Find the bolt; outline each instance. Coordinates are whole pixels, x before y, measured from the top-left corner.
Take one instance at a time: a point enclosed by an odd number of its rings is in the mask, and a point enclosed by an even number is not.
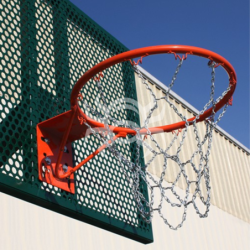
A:
[[[209,68],[210,67],[214,67],[215,64],[217,64],[213,61],[211,59],[208,63]]]
[[[68,152],[68,150],[66,146],[64,148],[64,152]]]
[[[50,140],[48,138],[44,138],[44,142],[48,144],[50,143]]]
[[[48,157],[47,158],[46,156],[45,161],[49,166],[51,163],[51,159]]]
[[[64,172],[67,172],[68,170],[68,165],[66,164],[64,164],[63,167],[62,167]]]

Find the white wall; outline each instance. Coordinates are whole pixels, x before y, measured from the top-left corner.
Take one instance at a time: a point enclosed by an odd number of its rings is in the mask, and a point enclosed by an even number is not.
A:
[[[89,250],[118,250],[137,250],[144,249],[151,250],[166,248],[164,249],[179,250],[185,249],[202,250],[248,250],[250,246],[250,224],[247,223],[233,216],[212,205],[208,218],[204,219],[200,219],[191,206],[188,211],[187,220],[182,228],[176,231],[170,230],[161,220],[156,213],[153,221],[154,239],[154,243],[146,245],[137,242],[73,219],[67,217],[23,201],[4,194],[0,193],[1,205],[0,228],[0,249],[9,250],[45,250],[53,250],[57,249],[64,250],[80,250],[84,249]],[[177,217],[177,214],[173,212],[173,217]]]

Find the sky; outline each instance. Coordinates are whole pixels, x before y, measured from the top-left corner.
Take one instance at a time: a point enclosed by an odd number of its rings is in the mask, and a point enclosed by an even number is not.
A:
[[[157,45],[178,44],[195,46],[208,49],[219,54],[228,60],[233,66],[237,75],[237,87],[233,98],[233,105],[228,108],[227,112],[218,125],[241,143],[250,149],[250,103],[249,99],[250,92],[249,85],[249,0],[212,0],[208,1],[196,0],[189,1],[179,0],[157,0],[153,1],[145,0],[141,1],[137,0],[128,0],[124,1],[114,0],[93,0],[89,1],[75,0],[69,0],[81,10],[123,44],[130,50],[142,47]],[[184,72],[189,73],[184,76],[180,77],[180,82],[174,86],[173,91],[199,110],[203,107],[204,101],[209,99],[209,83],[211,79],[210,74],[204,70],[200,70],[199,65],[201,61],[188,58]],[[155,60],[147,59],[143,60],[142,67],[166,85],[170,83],[176,63],[173,59],[170,64],[168,60],[160,56]],[[228,77],[220,68],[215,78],[220,81],[215,83],[217,91],[221,93],[225,90],[228,84]]]

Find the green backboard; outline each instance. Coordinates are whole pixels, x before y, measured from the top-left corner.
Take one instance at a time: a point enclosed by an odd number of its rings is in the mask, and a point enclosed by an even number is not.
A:
[[[114,55],[128,50],[124,46],[67,0],[1,0],[0,5],[0,191],[76,219],[144,243],[149,243],[153,241],[152,229],[151,225],[144,222],[138,212],[135,202],[124,175],[116,159],[108,152],[98,155],[74,174],[75,195],[38,180],[36,124],[67,111],[70,107],[69,99],[72,88],[81,75],[96,64]],[[134,73],[129,63],[112,67],[105,73],[104,82],[105,87],[104,91],[109,104],[119,98],[137,99],[134,78]],[[99,146],[94,137],[90,136],[72,143],[74,164],[78,163]],[[85,98],[92,107],[96,106],[97,86],[91,82],[82,89]],[[120,112],[114,113],[115,119],[126,119],[139,124],[138,112],[129,110],[124,113]],[[121,145],[123,154],[133,160],[135,153],[135,145]],[[141,192],[147,197],[147,186],[141,182]],[[109,82],[116,82],[112,86]]]

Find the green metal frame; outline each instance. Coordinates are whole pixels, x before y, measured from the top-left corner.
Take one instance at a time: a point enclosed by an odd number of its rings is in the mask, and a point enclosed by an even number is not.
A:
[[[10,1],[2,1],[3,8],[0,17],[7,18],[3,14],[6,8],[18,17],[12,17],[15,28],[10,22],[0,25],[0,41],[5,50],[0,48],[0,57],[6,62],[0,69],[0,97],[5,100],[0,103],[0,191],[51,210],[124,236],[143,243],[149,243],[153,242],[152,226],[144,222],[137,211],[130,192],[126,186],[125,179],[110,156],[111,167],[115,167],[115,177],[111,178],[110,165],[99,156],[82,170],[81,174],[87,178],[75,174],[77,191],[74,195],[45,185],[38,180],[36,137],[36,125],[40,122],[50,118],[69,109],[69,99],[74,77],[76,79],[80,77],[81,58],[77,57],[78,53],[83,53],[85,67],[90,67],[109,56],[126,51],[128,49],[67,0],[32,0]],[[122,79],[122,90],[118,89],[114,91],[122,91],[124,96],[136,100],[136,90],[133,70],[129,63],[124,63],[120,69],[114,68],[112,77]],[[73,159],[75,163],[93,141],[90,135],[88,141],[75,142],[72,146],[76,153]],[[102,207],[106,206],[107,211],[96,209],[93,205],[84,203],[89,194],[95,198],[89,198],[88,202],[101,202],[103,197],[110,199],[109,204],[102,203]],[[126,114],[128,120],[132,120],[139,125],[139,117],[137,113],[130,111]],[[132,159],[135,159],[135,145],[131,144],[129,149],[124,149]],[[11,57],[8,53],[19,38],[20,42]],[[108,187],[103,186],[101,173],[109,180]],[[141,190],[147,198],[147,187],[141,180]],[[90,87],[85,95],[93,96],[95,92],[95,87]],[[18,38],[13,38],[7,28],[12,29],[13,33],[18,33]],[[51,77],[46,66],[50,63],[53,73]],[[82,34],[82,41],[74,37],[77,32]],[[99,197],[97,193],[99,189],[103,191],[104,195]],[[107,102],[112,102],[116,98],[115,93]],[[53,23],[53,29],[43,29],[43,25],[50,27]],[[106,82],[108,94],[113,95]],[[77,48],[77,42],[86,49]],[[72,59],[72,55],[76,57],[77,65]],[[110,203],[115,200],[116,208]],[[143,164],[143,154],[141,150],[141,161]],[[131,205],[128,207],[121,207],[127,203]],[[111,209],[116,210],[116,214],[109,211]],[[54,49],[48,54],[49,47]],[[13,77],[13,71],[19,72]],[[89,188],[86,192],[86,187],[92,187],[92,192]],[[97,169],[101,170],[96,177]],[[10,92],[11,84],[14,86]],[[53,87],[49,86],[53,82]],[[123,196],[127,199],[126,203]]]

